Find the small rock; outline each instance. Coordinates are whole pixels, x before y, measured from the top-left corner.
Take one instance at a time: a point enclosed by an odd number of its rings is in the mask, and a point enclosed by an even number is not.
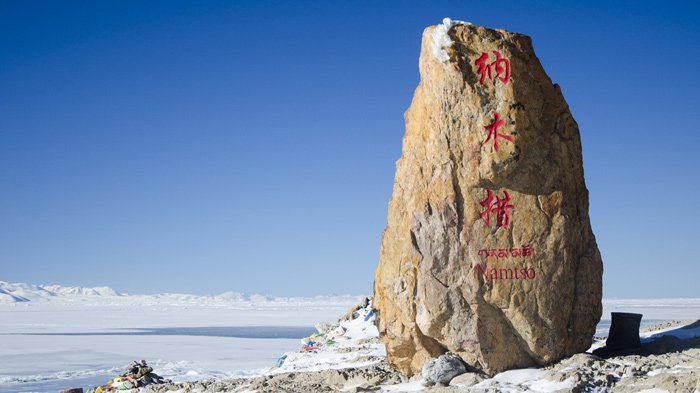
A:
[[[331,324],[327,322],[323,322],[315,324],[316,331],[320,334],[324,334],[328,332],[334,328],[335,327]]]
[[[374,392],[378,391],[382,388],[378,386],[357,386],[352,388],[347,392],[353,393],[370,392]]]
[[[348,310],[345,314],[338,319],[338,322],[340,322],[352,320],[358,317],[359,315],[360,314],[356,311],[360,309],[361,309],[360,305],[356,305]]]
[[[369,305],[370,299],[368,297],[364,297],[362,301],[360,302],[360,306],[361,308],[365,308]]]
[[[466,372],[466,367],[462,360],[458,356],[448,352],[436,358],[430,359],[423,366],[421,374],[423,378],[423,384],[426,386],[432,386],[436,384],[445,385],[449,384],[452,379],[457,376]]]
[[[449,383],[450,386],[466,387],[470,387],[479,383],[486,379],[484,376],[477,373],[467,372],[457,376],[452,379]]]

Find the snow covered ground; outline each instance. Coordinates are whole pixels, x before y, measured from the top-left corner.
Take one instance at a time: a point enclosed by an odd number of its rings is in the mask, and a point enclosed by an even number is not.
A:
[[[314,324],[320,321],[334,321],[351,306],[359,302],[361,296],[335,296],[304,298],[274,298],[258,295],[249,296],[236,293],[228,293],[217,296],[199,296],[183,294],[139,295],[122,295],[108,288],[70,288],[55,286],[0,283],[0,332],[0,392],[56,391],[60,388],[104,384],[109,378],[122,372],[124,367],[133,360],[145,359],[158,375],[179,381],[254,375],[271,368],[282,353],[299,349],[300,339],[315,332]]]
[[[334,321],[350,307],[360,302],[360,296],[340,296],[305,298],[274,298],[258,295],[250,296],[232,292],[216,296],[200,296],[181,294],[141,295],[123,295],[109,288],[87,288],[0,283],[0,392],[56,391],[61,388],[102,384],[122,370],[132,360],[145,359],[158,375],[178,381],[256,375],[269,370],[283,353],[298,351],[301,345],[300,339],[315,332],[314,324],[323,321]],[[604,301],[604,313],[599,334],[606,335],[611,310],[644,313],[643,323],[680,319],[685,320],[700,318],[700,299],[613,299]],[[348,323],[348,336],[365,327]],[[293,355],[287,366],[304,364],[304,357],[294,360]],[[370,354],[375,355],[382,351],[370,347]],[[326,359],[341,364],[343,359]]]

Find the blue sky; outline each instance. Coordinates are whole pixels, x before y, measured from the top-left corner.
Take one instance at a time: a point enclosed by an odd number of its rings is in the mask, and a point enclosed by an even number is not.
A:
[[[308,295],[334,293],[370,293],[404,128],[403,117],[418,81],[418,57],[422,30],[446,16],[530,35],[545,70],[561,88],[581,129],[592,223],[605,264],[604,293],[606,297],[700,297],[697,281],[700,206],[699,116],[700,9],[697,2],[634,1],[594,2],[437,1],[433,2],[185,1],[42,2],[0,1],[0,280],[87,286],[106,285],[131,293],[175,292],[214,293],[232,290],[280,295]]]

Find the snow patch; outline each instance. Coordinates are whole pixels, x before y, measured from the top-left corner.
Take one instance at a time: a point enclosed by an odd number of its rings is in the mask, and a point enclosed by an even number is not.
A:
[[[663,329],[659,331],[651,332],[643,336],[642,342],[649,342],[661,337],[666,336],[673,336],[679,339],[684,340],[692,339],[700,336],[700,323],[697,322],[690,325],[686,326]]]
[[[394,393],[421,392],[425,391],[425,388],[420,381],[411,381],[413,382],[401,383],[403,384],[387,385],[381,386],[381,392]]]
[[[449,36],[448,33],[451,28],[459,24],[471,25],[471,23],[457,20],[453,20],[449,18],[444,18],[442,24],[436,26],[432,33],[432,51],[434,56],[439,62],[443,63],[449,61],[449,55],[445,49],[452,46],[453,42]]]
[[[496,375],[492,378],[493,381],[505,383],[516,384],[520,384],[525,382],[529,380],[533,380],[541,378],[546,372],[540,369],[528,368],[526,369],[516,369],[503,372]]]
[[[548,380],[543,378],[546,373],[544,370],[535,368],[529,368],[525,369],[516,369],[503,372],[496,375],[492,378],[485,380],[472,387],[476,389],[494,389],[500,392],[521,392],[524,387],[529,392],[548,393],[571,389],[573,386],[573,380],[569,379],[560,382]]]

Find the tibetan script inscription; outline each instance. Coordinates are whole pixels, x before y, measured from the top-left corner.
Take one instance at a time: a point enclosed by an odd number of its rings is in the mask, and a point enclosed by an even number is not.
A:
[[[491,257],[500,258],[521,258],[532,257],[534,254],[534,249],[528,245],[524,245],[520,248],[514,248],[506,249],[508,248],[492,249],[482,249],[478,251],[478,255],[487,258]]]

